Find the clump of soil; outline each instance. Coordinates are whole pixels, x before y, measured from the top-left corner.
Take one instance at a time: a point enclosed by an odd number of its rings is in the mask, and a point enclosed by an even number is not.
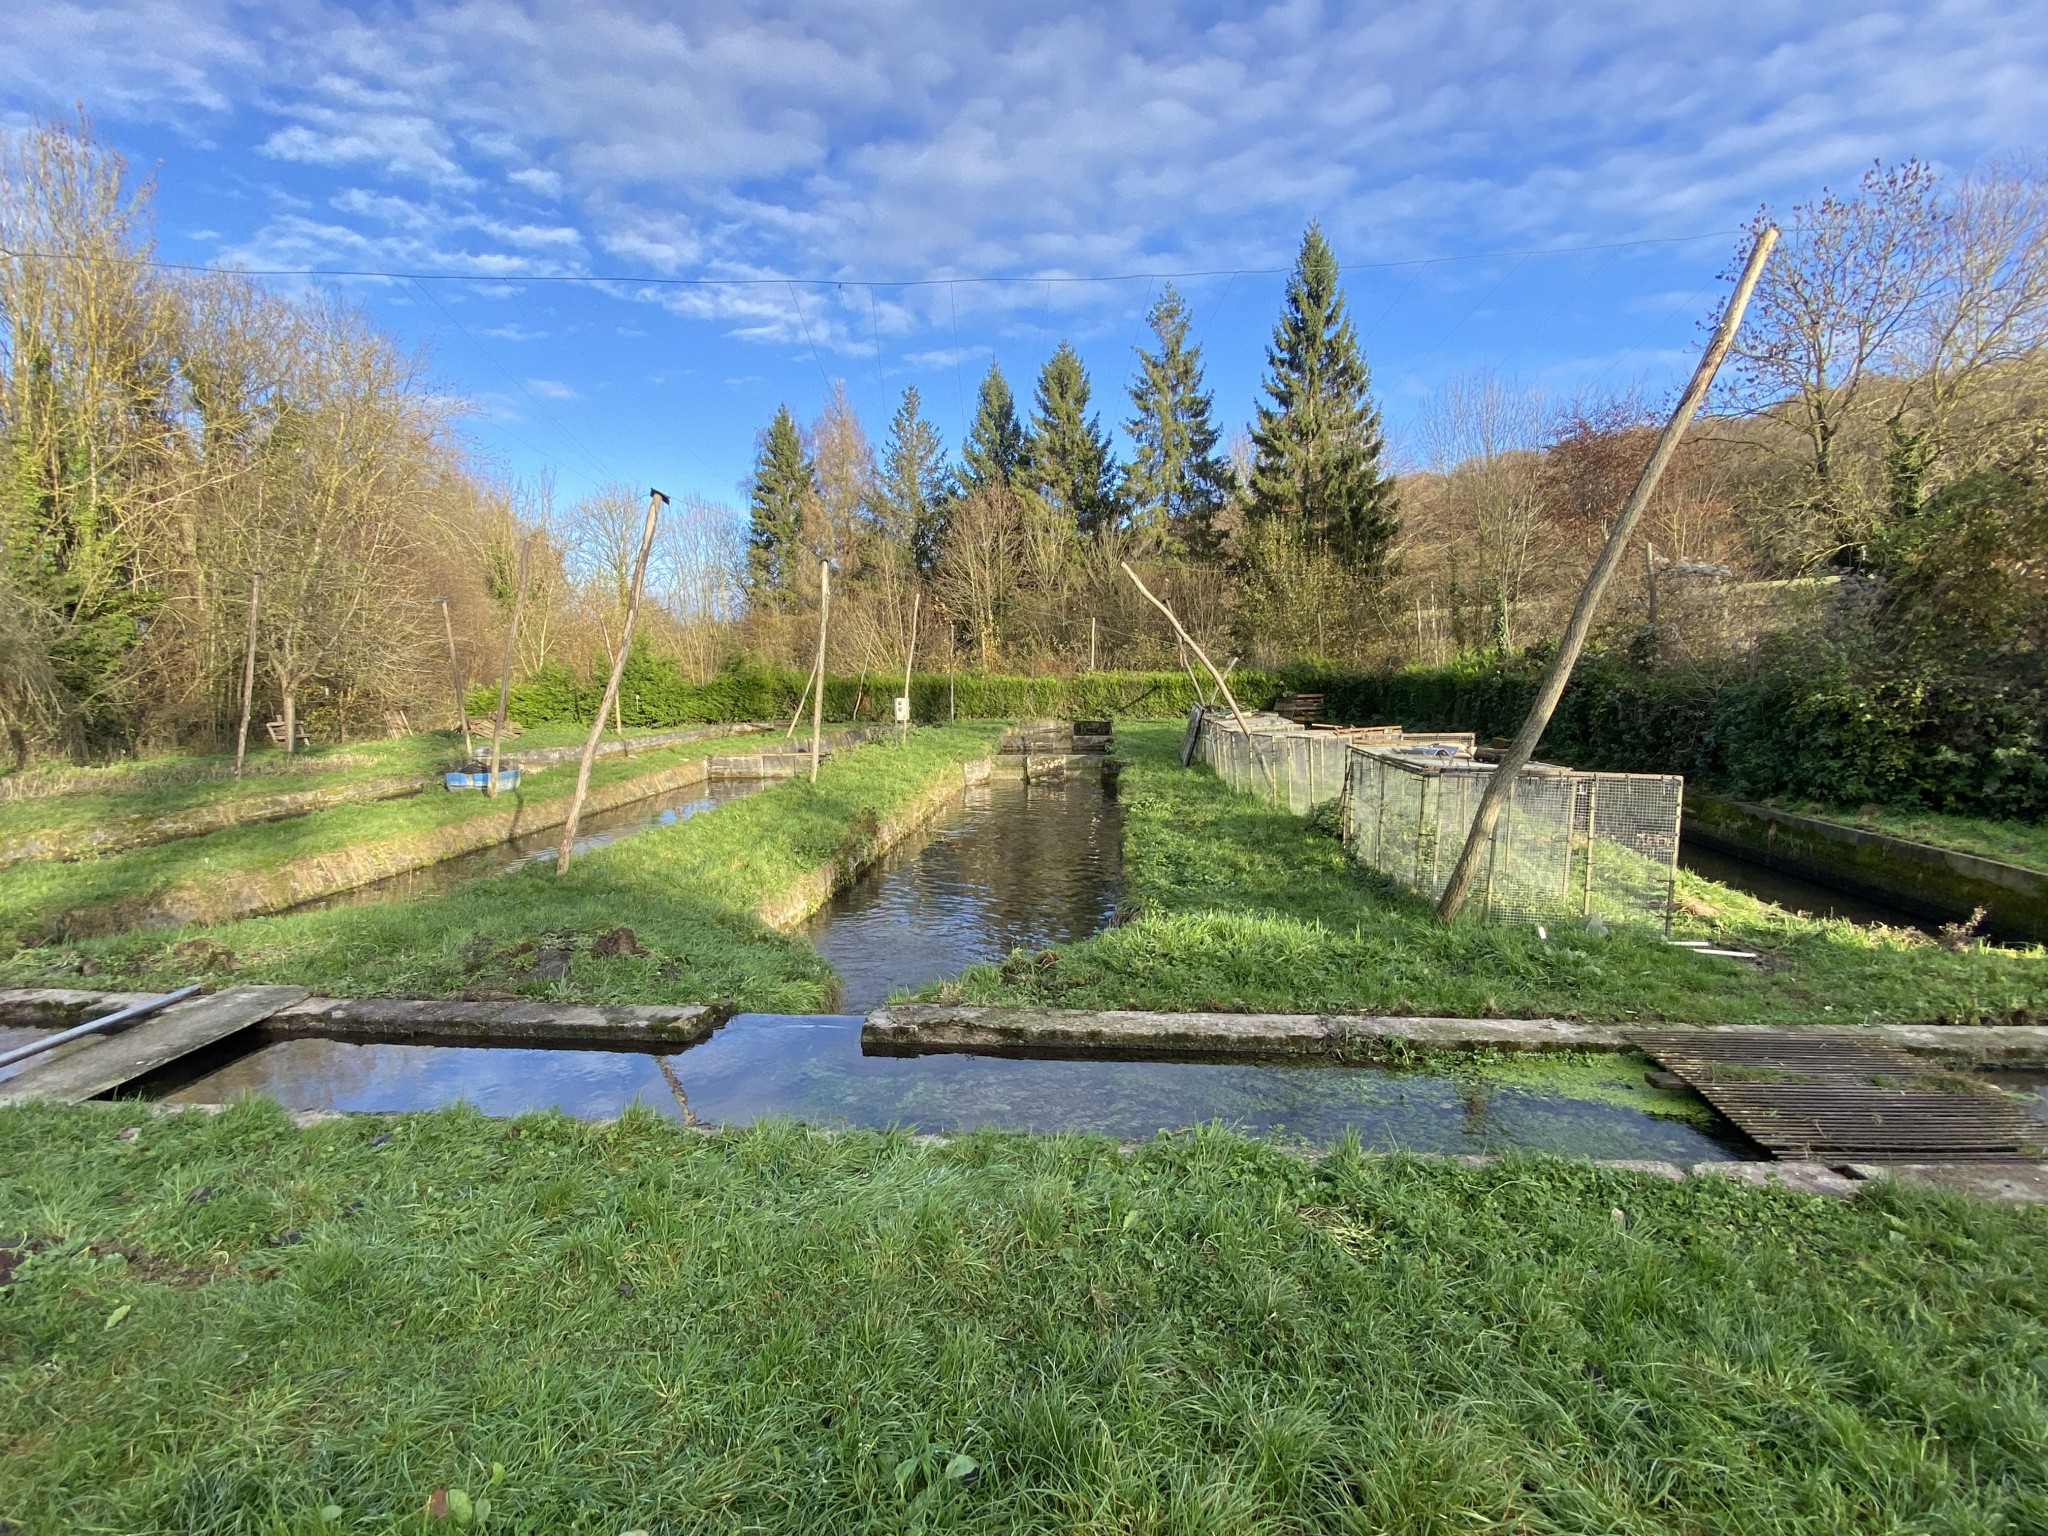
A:
[[[625,926],[618,926],[607,931],[592,942],[589,953],[593,958],[608,958],[618,956],[648,957],[651,953],[642,943],[633,929]]]
[[[237,957],[231,949],[210,939],[192,938],[173,945],[169,953],[173,959],[202,971],[233,971],[237,965]]]

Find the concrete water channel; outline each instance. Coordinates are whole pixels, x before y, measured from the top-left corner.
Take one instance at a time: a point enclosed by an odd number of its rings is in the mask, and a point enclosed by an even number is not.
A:
[[[492,1116],[550,1109],[581,1117],[614,1116],[635,1102],[688,1123],[741,1125],[780,1116],[818,1125],[954,1133],[986,1128],[1104,1134],[1128,1140],[1211,1122],[1291,1142],[1328,1145],[1350,1133],[1371,1149],[1445,1153],[1533,1151],[1690,1164],[1756,1157],[1757,1148],[1697,1106],[1645,1088],[1642,1060],[1617,1053],[1567,1075],[1569,1091],[1543,1085],[1543,1076],[1404,1070],[1313,1061],[1072,1058],[969,1049],[910,1055],[863,1049],[863,1017],[903,991],[953,977],[966,967],[1076,942],[1113,921],[1121,894],[1120,839],[1115,795],[1091,772],[1036,783],[1005,775],[969,785],[961,797],[800,928],[841,976],[840,1013],[810,1016],[739,1014],[687,1044],[624,1043],[598,1048],[361,1038],[245,1032],[134,1085],[173,1104],[220,1104],[261,1093],[291,1110],[390,1113],[464,1102]],[[589,846],[701,814],[768,781],[738,780],[702,785],[611,811],[585,830]],[[544,833],[532,848],[510,843],[350,894],[349,900],[397,899],[498,876],[554,849]],[[2008,1073],[2005,1080],[2048,1118],[2047,1077]]]
[[[1317,1063],[1186,1060],[1023,1059],[995,1054],[874,1055],[862,1048],[863,1015],[896,993],[955,976],[966,967],[1074,942],[1112,921],[1122,892],[1117,802],[1093,773],[1038,782],[1000,776],[969,786],[960,799],[800,929],[841,975],[841,1013],[816,1016],[740,1014],[682,1050],[569,1049],[290,1037],[238,1054],[197,1058],[153,1087],[174,1104],[222,1103],[260,1093],[293,1110],[396,1112],[464,1102],[495,1116],[550,1109],[582,1117],[613,1116],[635,1101],[689,1123],[738,1125],[781,1116],[819,1125],[954,1133],[986,1128],[1094,1133],[1129,1139],[1212,1122],[1297,1143],[1329,1144],[1350,1133],[1373,1148],[1470,1153],[1526,1150],[1697,1163],[1745,1156],[1740,1138],[1701,1118],[1672,1118],[1625,1102],[1643,1091],[1641,1065],[1618,1057],[1599,1093],[1582,1097],[1484,1078]],[[711,807],[687,801],[671,811],[698,815]],[[620,829],[659,822],[620,814]]]

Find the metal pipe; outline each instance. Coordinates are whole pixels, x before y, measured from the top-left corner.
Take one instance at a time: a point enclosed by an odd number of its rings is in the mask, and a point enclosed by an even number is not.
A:
[[[8,1066],[75,1039],[121,1024],[133,1022],[199,993],[203,985],[195,983],[161,996],[135,1003],[111,1013],[4,1052],[0,1052],[0,1067]]]

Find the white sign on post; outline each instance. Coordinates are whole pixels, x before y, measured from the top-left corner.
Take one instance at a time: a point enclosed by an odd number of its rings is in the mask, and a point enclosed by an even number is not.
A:
[[[896,696],[894,700],[894,720],[900,724],[907,724],[910,720],[910,699],[906,696]]]

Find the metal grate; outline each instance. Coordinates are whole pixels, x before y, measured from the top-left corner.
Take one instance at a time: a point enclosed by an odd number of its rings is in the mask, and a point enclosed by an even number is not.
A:
[[[2039,1155],[2043,1131],[2015,1102],[1991,1085],[1933,1068],[1901,1052],[1840,1031],[1674,1029],[1631,1031],[1630,1042],[1672,1071],[1730,1121],[1774,1155],[1801,1159],[1963,1161],[2015,1159]]]

